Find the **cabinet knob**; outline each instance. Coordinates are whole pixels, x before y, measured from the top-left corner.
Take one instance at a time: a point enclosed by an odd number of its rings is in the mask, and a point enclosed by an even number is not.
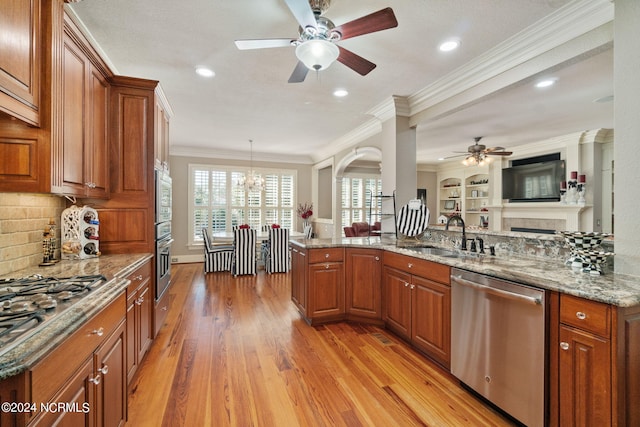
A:
[[[108,365],[105,365],[101,368],[97,370],[104,375],[106,375],[107,374],[109,370]]]
[[[329,256],[329,253],[326,253],[325,256],[325,258],[329,258],[330,254]]]
[[[408,263],[408,268],[412,268],[413,266],[413,264],[412,263]]]
[[[94,377],[88,379],[89,382],[94,384],[96,385],[100,384],[101,380],[101,375],[99,374]]]
[[[142,275],[138,275],[134,277],[135,280],[142,281],[143,277]]]
[[[144,301],[144,297],[142,296],[135,300],[135,302],[137,305],[142,305],[142,304]]]
[[[409,283],[408,282],[404,282],[404,286],[407,287],[409,286]]]
[[[412,291],[415,287],[415,285],[411,284],[410,287],[410,288]]]
[[[329,264],[325,264],[325,269],[329,269],[330,268]]]
[[[569,349],[569,344],[566,342],[561,342],[560,344],[560,348],[565,351]]]
[[[164,306],[160,309],[163,311],[167,311],[168,309],[168,307],[166,306]]]
[[[581,311],[577,312],[576,313],[576,317],[581,320],[582,320],[586,319],[587,315],[583,312],[579,312]]]
[[[97,329],[92,331],[92,334],[99,336],[103,336],[104,332],[104,328],[102,327],[101,327]]]
[[[375,258],[375,261],[379,261],[380,259],[377,255]]]

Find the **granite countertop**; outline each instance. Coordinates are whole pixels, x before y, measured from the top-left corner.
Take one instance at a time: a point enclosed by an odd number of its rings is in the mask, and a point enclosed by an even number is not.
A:
[[[334,247],[367,247],[381,249],[423,259],[482,274],[576,296],[621,307],[628,307],[640,305],[640,277],[618,274],[609,271],[604,275],[592,275],[571,269],[561,260],[547,258],[497,254],[497,256],[462,253],[463,252],[455,250],[463,256],[456,258],[421,253],[412,248],[410,243],[402,247],[392,239],[368,238],[346,238],[291,240],[292,244],[308,249]],[[421,241],[421,246],[430,242]]]
[[[107,306],[123,292],[130,282],[126,277],[151,258],[154,254],[136,254],[103,255],[99,257],[85,260],[64,260],[52,266],[46,267],[34,267],[14,272],[6,277],[19,278],[37,274],[54,277],[68,277],[76,275],[90,275],[101,274],[107,278],[107,282],[88,294],[72,306],[63,312],[55,316],[42,327],[14,344],[6,351],[0,350],[0,379],[7,378],[25,371],[34,365],[65,339],[78,329],[88,320]]]

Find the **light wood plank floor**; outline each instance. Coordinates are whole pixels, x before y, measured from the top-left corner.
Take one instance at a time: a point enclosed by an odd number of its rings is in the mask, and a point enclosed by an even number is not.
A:
[[[211,273],[204,276],[202,264],[172,265],[171,308],[165,325],[157,337],[129,390],[129,426],[475,426],[504,426],[512,424],[462,388],[452,376],[433,365],[392,334],[380,328],[348,323],[311,327],[302,320],[290,300],[290,274],[257,275],[234,278],[227,273]]]

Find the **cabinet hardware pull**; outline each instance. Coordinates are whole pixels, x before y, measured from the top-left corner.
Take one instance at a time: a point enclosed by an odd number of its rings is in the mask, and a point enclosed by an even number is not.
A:
[[[109,370],[108,365],[105,365],[101,368],[97,370],[102,373],[104,375],[106,375],[107,374]]]
[[[103,336],[104,332],[104,328],[102,327],[101,327],[97,329],[92,331],[92,334],[99,336]]]
[[[408,263],[408,268],[412,268],[413,266],[413,264],[412,263]]]
[[[142,304],[144,301],[144,297],[141,297],[137,299],[136,298],[135,303],[138,305],[142,305]]]
[[[142,275],[138,275],[133,279],[140,281],[144,278],[143,277]]]
[[[326,264],[325,267],[325,269],[329,269],[329,264]]]
[[[561,342],[560,344],[560,348],[563,350],[568,350],[569,348],[569,344],[566,342]]]
[[[409,286],[409,283],[408,282],[404,282],[404,286],[407,287]]]
[[[167,311],[168,307],[167,309],[167,306],[163,306],[161,309],[161,310],[166,311]]]
[[[375,258],[376,261],[379,261],[380,259],[377,255]]]
[[[576,317],[581,320],[587,319],[585,318],[587,317],[586,314],[583,312],[579,312],[581,311],[577,312],[576,313]]]
[[[411,284],[410,287],[410,288],[412,291],[415,287],[415,285]]]
[[[94,384],[96,385],[100,384],[101,380],[101,378],[100,374],[97,374],[95,377],[91,378],[89,378],[89,382]]]
[[[329,256],[329,253],[326,253],[325,256],[325,258],[329,258],[330,254]]]

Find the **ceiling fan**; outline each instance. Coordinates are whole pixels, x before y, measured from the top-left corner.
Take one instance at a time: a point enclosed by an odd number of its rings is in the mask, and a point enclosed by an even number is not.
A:
[[[484,145],[479,143],[482,137],[474,137],[475,144],[470,146],[469,145],[467,152],[462,155],[466,155],[466,156],[462,163],[465,165],[477,165],[482,166],[492,160],[487,156],[509,156],[513,154],[511,151],[505,151],[505,148],[501,147],[494,147],[488,148]],[[460,157],[461,155],[455,155],[448,158]]]
[[[288,83],[296,83],[303,82],[310,69],[318,71],[326,69],[336,60],[364,76],[373,70],[376,65],[362,57],[336,44],[338,41],[395,27],[398,23],[392,9],[386,8],[338,26],[322,15],[330,5],[331,0],[284,0],[300,25],[298,39],[287,38],[269,39],[236,40],[235,44],[240,50],[270,48],[292,46],[296,46],[296,56],[299,61],[289,79]]]

